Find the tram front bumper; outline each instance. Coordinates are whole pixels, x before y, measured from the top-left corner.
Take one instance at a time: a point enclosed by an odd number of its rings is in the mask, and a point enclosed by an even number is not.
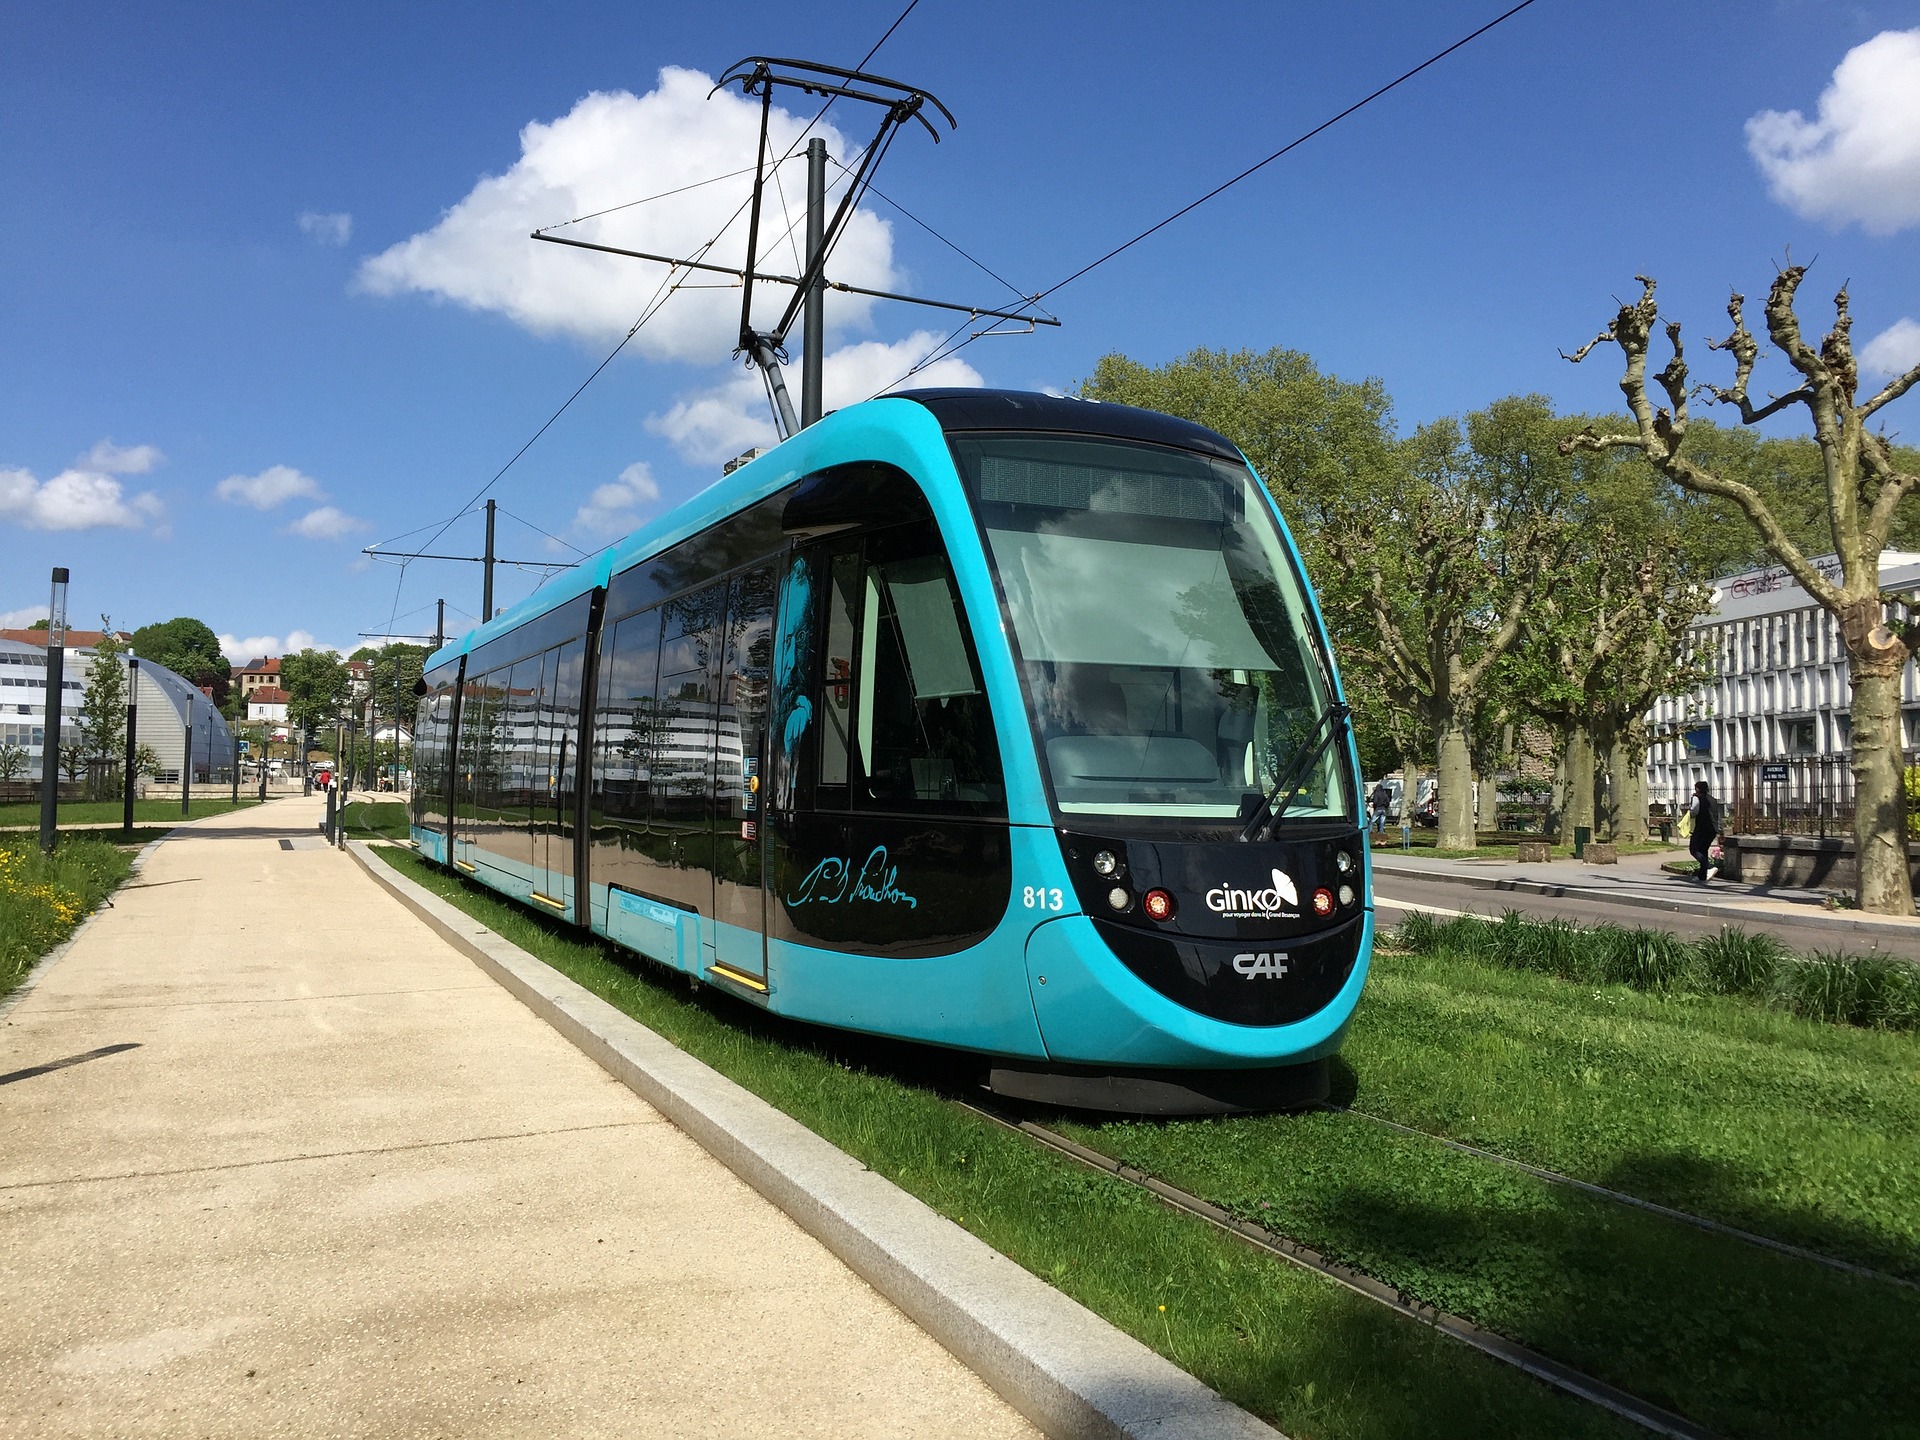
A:
[[[1087,916],[1069,916],[1043,923],[1031,931],[1026,950],[1029,989],[1048,1058],[1062,1063],[1140,1067],[1239,1068],[1292,1064],[1337,1053],[1364,983],[1372,949],[1373,915],[1362,914],[1354,961],[1336,991],[1312,1012],[1280,1023],[1241,1023],[1204,1014],[1162,994],[1119,958]],[[1233,977],[1248,986],[1310,983],[1309,977],[1280,974],[1270,962]]]

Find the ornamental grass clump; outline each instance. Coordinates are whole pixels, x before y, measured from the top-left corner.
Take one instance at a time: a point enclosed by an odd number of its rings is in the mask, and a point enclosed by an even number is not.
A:
[[[108,842],[92,839],[64,839],[50,858],[39,849],[34,836],[0,839],[0,996],[16,987],[34,962],[66,937],[88,912],[130,872],[131,860]]]
[[[1834,951],[1796,958],[1777,938],[1732,927],[1690,943],[1666,931],[1606,924],[1584,927],[1559,919],[1540,921],[1510,909],[1496,921],[1468,914],[1442,922],[1422,912],[1411,912],[1389,939],[1400,950],[1543,974],[1581,985],[1619,985],[1655,994],[1703,993],[1745,997],[1808,1019],[1871,1028],[1920,1030],[1920,965],[1881,954],[1857,955]]]
[[[1769,933],[1750,933],[1731,925],[1716,935],[1705,937],[1695,942],[1694,951],[1702,987],[1713,993],[1764,997],[1774,993],[1781,968],[1791,957],[1785,945]]]

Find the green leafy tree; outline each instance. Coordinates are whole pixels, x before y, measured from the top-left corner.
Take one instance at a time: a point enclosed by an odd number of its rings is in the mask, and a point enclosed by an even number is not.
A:
[[[136,776],[150,778],[158,775],[162,766],[158,754],[151,746],[137,743],[134,758],[134,769]]]
[[[213,631],[201,621],[188,617],[177,617],[171,620],[142,627],[131,635],[131,648],[136,655],[174,671],[196,686],[211,688],[214,703],[226,714],[231,693],[231,665]]]
[[[124,745],[128,689],[127,645],[116,636],[109,616],[101,615],[102,638],[94,647],[78,718],[77,746],[82,768],[99,761],[91,771],[104,784],[110,776],[112,764],[120,759]]]
[[[1622,306],[1608,327],[1568,358],[1578,364],[1600,344],[1617,345],[1625,359],[1621,385],[1633,423],[1616,429],[1588,428],[1562,442],[1567,451],[1635,450],[1680,488],[1732,502],[1746,517],[1766,549],[1835,620],[1848,656],[1852,698],[1850,735],[1855,793],[1854,836],[1861,908],[1878,913],[1913,915],[1914,901],[1908,864],[1900,703],[1901,674],[1920,645],[1920,594],[1889,592],[1881,584],[1880,558],[1901,518],[1901,504],[1920,482],[1920,465],[1911,464],[1868,422],[1920,381],[1920,364],[1894,378],[1864,401],[1858,398],[1859,371],[1850,342],[1851,316],[1846,288],[1835,297],[1835,323],[1816,346],[1803,332],[1794,304],[1807,267],[1789,265],[1773,280],[1764,309],[1769,339],[1795,372],[1796,387],[1758,406],[1751,401],[1748,388],[1761,350],[1744,319],[1744,297],[1735,292],[1727,308],[1734,331],[1709,347],[1728,352],[1734,359],[1733,385],[1702,387],[1712,401],[1735,409],[1749,427],[1795,407],[1803,410],[1820,457],[1829,547],[1837,557],[1837,575],[1823,571],[1788,529],[1763,490],[1687,453],[1693,389],[1677,320],[1664,323],[1672,357],[1652,378],[1667,402],[1659,406],[1649,392],[1647,366],[1654,330],[1661,323],[1653,279],[1643,276],[1640,299]]]
[[[87,770],[88,754],[84,745],[76,740],[60,744],[58,755],[58,766],[65,774],[69,782],[78,781]]]
[[[401,727],[411,733],[417,708],[416,689],[422,679],[425,661],[430,652],[426,647],[402,642],[393,642],[381,647],[369,656],[371,692],[377,728],[382,720],[395,726],[395,735],[385,758],[376,764],[390,764],[397,770],[405,767],[404,750],[407,744],[398,734]]]
[[[1322,543],[1330,559],[1323,595],[1351,666],[1370,671],[1390,701],[1416,715],[1431,737],[1438,770],[1439,845],[1465,849],[1475,844],[1473,758],[1475,730],[1491,723],[1486,708],[1495,695],[1495,668],[1519,640],[1566,549],[1566,527],[1560,515],[1570,468],[1558,455],[1549,402],[1532,395],[1505,400],[1467,417],[1466,427],[1449,418],[1422,427],[1400,447],[1399,462],[1380,484],[1352,489],[1326,512]]]
[[[1080,392],[1087,398],[1157,410],[1208,426],[1237,444],[1281,504],[1313,562],[1317,523],[1327,501],[1376,485],[1395,470],[1395,436],[1390,399],[1381,380],[1346,381],[1321,372],[1307,354],[1285,349],[1227,352],[1201,348],[1157,369],[1115,353],[1102,358]]]
[[[27,771],[29,756],[25,748],[11,743],[0,744],[0,782],[12,782]]]
[[[350,676],[345,664],[334,652],[309,648],[281,658],[281,686],[288,694],[287,715],[289,725],[298,736],[330,726],[343,712],[351,694]]]

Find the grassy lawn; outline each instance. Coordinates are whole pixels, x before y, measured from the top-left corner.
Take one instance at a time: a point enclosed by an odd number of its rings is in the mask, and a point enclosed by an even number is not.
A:
[[[407,803],[399,801],[386,802],[356,801],[348,804],[342,812],[341,821],[347,837],[355,839],[381,838],[405,841],[411,836]]]
[[[123,800],[109,801],[68,801],[58,806],[59,823],[73,825],[120,822],[124,816]],[[177,822],[181,819],[180,802],[176,799],[135,800],[135,824]],[[260,802],[244,798],[237,803],[226,797],[190,798],[190,818],[196,819],[219,815]],[[0,826],[37,826],[40,818],[38,803],[0,804]]]
[[[99,902],[126,879],[131,870],[132,854],[101,838],[64,837],[51,857],[42,854],[34,837],[0,838],[0,997],[18,987],[35,962],[60,943]]]
[[[1394,1120],[1837,1256],[1920,1280],[1920,1036],[1805,1020],[1734,997],[1645,993],[1617,985],[1577,985],[1543,974],[1498,969],[1454,956],[1380,954],[1345,1055],[1357,1078],[1354,1105]]]
[[[708,990],[689,996],[686,983],[439,871],[405,850],[384,849],[380,858],[788,1113],[1246,1408],[1300,1437],[1378,1440],[1408,1436],[1628,1436],[1643,1432],[1308,1273],[1251,1249],[1113,1179],[1087,1170],[955,1105],[945,1096],[955,1081],[934,1053],[787,1024]],[[1702,1367],[1735,1360],[1708,1355]]]
[[[1920,1400],[1906,1360],[1920,1342],[1920,1292],[1849,1275],[1554,1185],[1345,1114],[1060,1125],[1083,1142],[1487,1325],[1732,1435],[1894,1435],[1920,1432]],[[1344,1053],[1338,1099],[1408,1125],[1907,1277],[1920,1277],[1920,1038],[1800,1020],[1729,997],[1655,995],[1497,969],[1461,956],[1381,954]]]

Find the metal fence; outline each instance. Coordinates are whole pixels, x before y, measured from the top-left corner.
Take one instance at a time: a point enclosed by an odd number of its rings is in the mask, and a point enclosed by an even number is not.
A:
[[[1826,836],[1850,834],[1854,815],[1854,780],[1848,755],[1734,761],[1727,831],[1736,834],[1765,834]],[[1920,751],[1907,751],[1903,762],[1910,768],[1920,761]]]

